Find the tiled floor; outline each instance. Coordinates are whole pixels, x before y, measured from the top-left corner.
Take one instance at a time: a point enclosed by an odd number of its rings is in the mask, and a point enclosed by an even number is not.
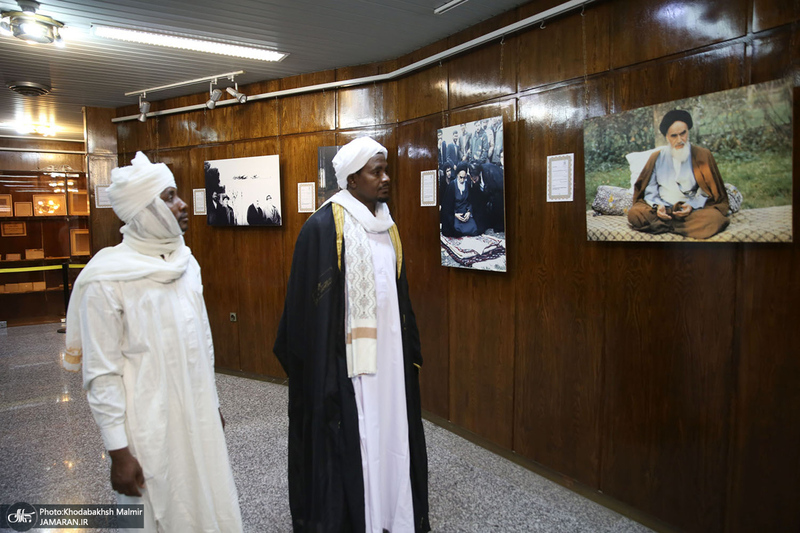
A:
[[[0,503],[114,503],[102,442],[81,389],[80,376],[63,371],[58,363],[65,337],[56,332],[57,324],[0,329]],[[443,429],[425,421],[429,459],[430,516],[434,532],[646,532],[650,530]],[[287,388],[282,385],[219,374],[217,380],[222,408],[227,423],[226,435],[246,532],[291,532],[286,474]]]

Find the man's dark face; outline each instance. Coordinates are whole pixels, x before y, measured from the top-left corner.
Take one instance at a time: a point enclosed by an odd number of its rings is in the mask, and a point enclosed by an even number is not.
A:
[[[445,170],[445,174],[446,182],[447,183],[449,184],[452,179],[452,169],[449,167],[448,166]]]
[[[386,172],[388,164],[384,155],[380,153],[371,158],[360,171],[348,177],[348,191],[356,198],[369,207],[374,205],[377,202],[385,202],[389,200],[390,196],[390,179]]]
[[[476,173],[474,174],[470,174],[471,181],[474,183],[477,183],[480,179],[481,175],[480,173]]]
[[[458,131],[454,131],[453,134],[453,140],[455,144],[456,142],[457,144],[459,135],[458,136]]]
[[[160,197],[166,204],[172,212],[179,224],[181,230],[185,232],[188,228],[189,224],[188,211],[188,206],[178,195],[175,187],[168,187],[161,192]]]

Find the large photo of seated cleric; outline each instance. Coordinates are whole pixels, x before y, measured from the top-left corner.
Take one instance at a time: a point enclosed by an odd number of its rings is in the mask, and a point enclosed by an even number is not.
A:
[[[282,222],[281,207],[279,155],[262,156],[206,161],[204,166],[207,208],[207,223],[211,226],[280,226]]]
[[[438,174],[438,193],[440,216],[440,242],[442,266],[506,272],[505,200],[504,195],[504,152],[502,115],[448,127],[437,130]]]
[[[664,103],[587,121],[584,130],[587,239],[597,241],[738,242],[792,242],[792,84],[789,79],[770,82]]]

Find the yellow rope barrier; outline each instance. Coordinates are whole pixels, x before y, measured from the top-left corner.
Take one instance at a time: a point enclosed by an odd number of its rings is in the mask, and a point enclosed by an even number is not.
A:
[[[38,266],[28,267],[10,268],[0,269],[0,274],[5,273],[33,272],[38,271],[61,270],[63,265],[59,264],[58,265]],[[70,264],[68,268],[83,268],[87,265],[83,264]]]

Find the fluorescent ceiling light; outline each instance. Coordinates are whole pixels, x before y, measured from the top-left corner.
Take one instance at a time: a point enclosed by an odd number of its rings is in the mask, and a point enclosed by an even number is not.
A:
[[[446,12],[464,3],[469,0],[451,0],[447,2],[434,9],[434,14],[438,15]]]
[[[222,42],[209,41],[171,35],[154,33],[100,25],[93,25],[95,35],[105,38],[131,42],[189,50],[207,53],[211,53],[264,61],[282,61],[288,54],[265,49],[230,44]]]

